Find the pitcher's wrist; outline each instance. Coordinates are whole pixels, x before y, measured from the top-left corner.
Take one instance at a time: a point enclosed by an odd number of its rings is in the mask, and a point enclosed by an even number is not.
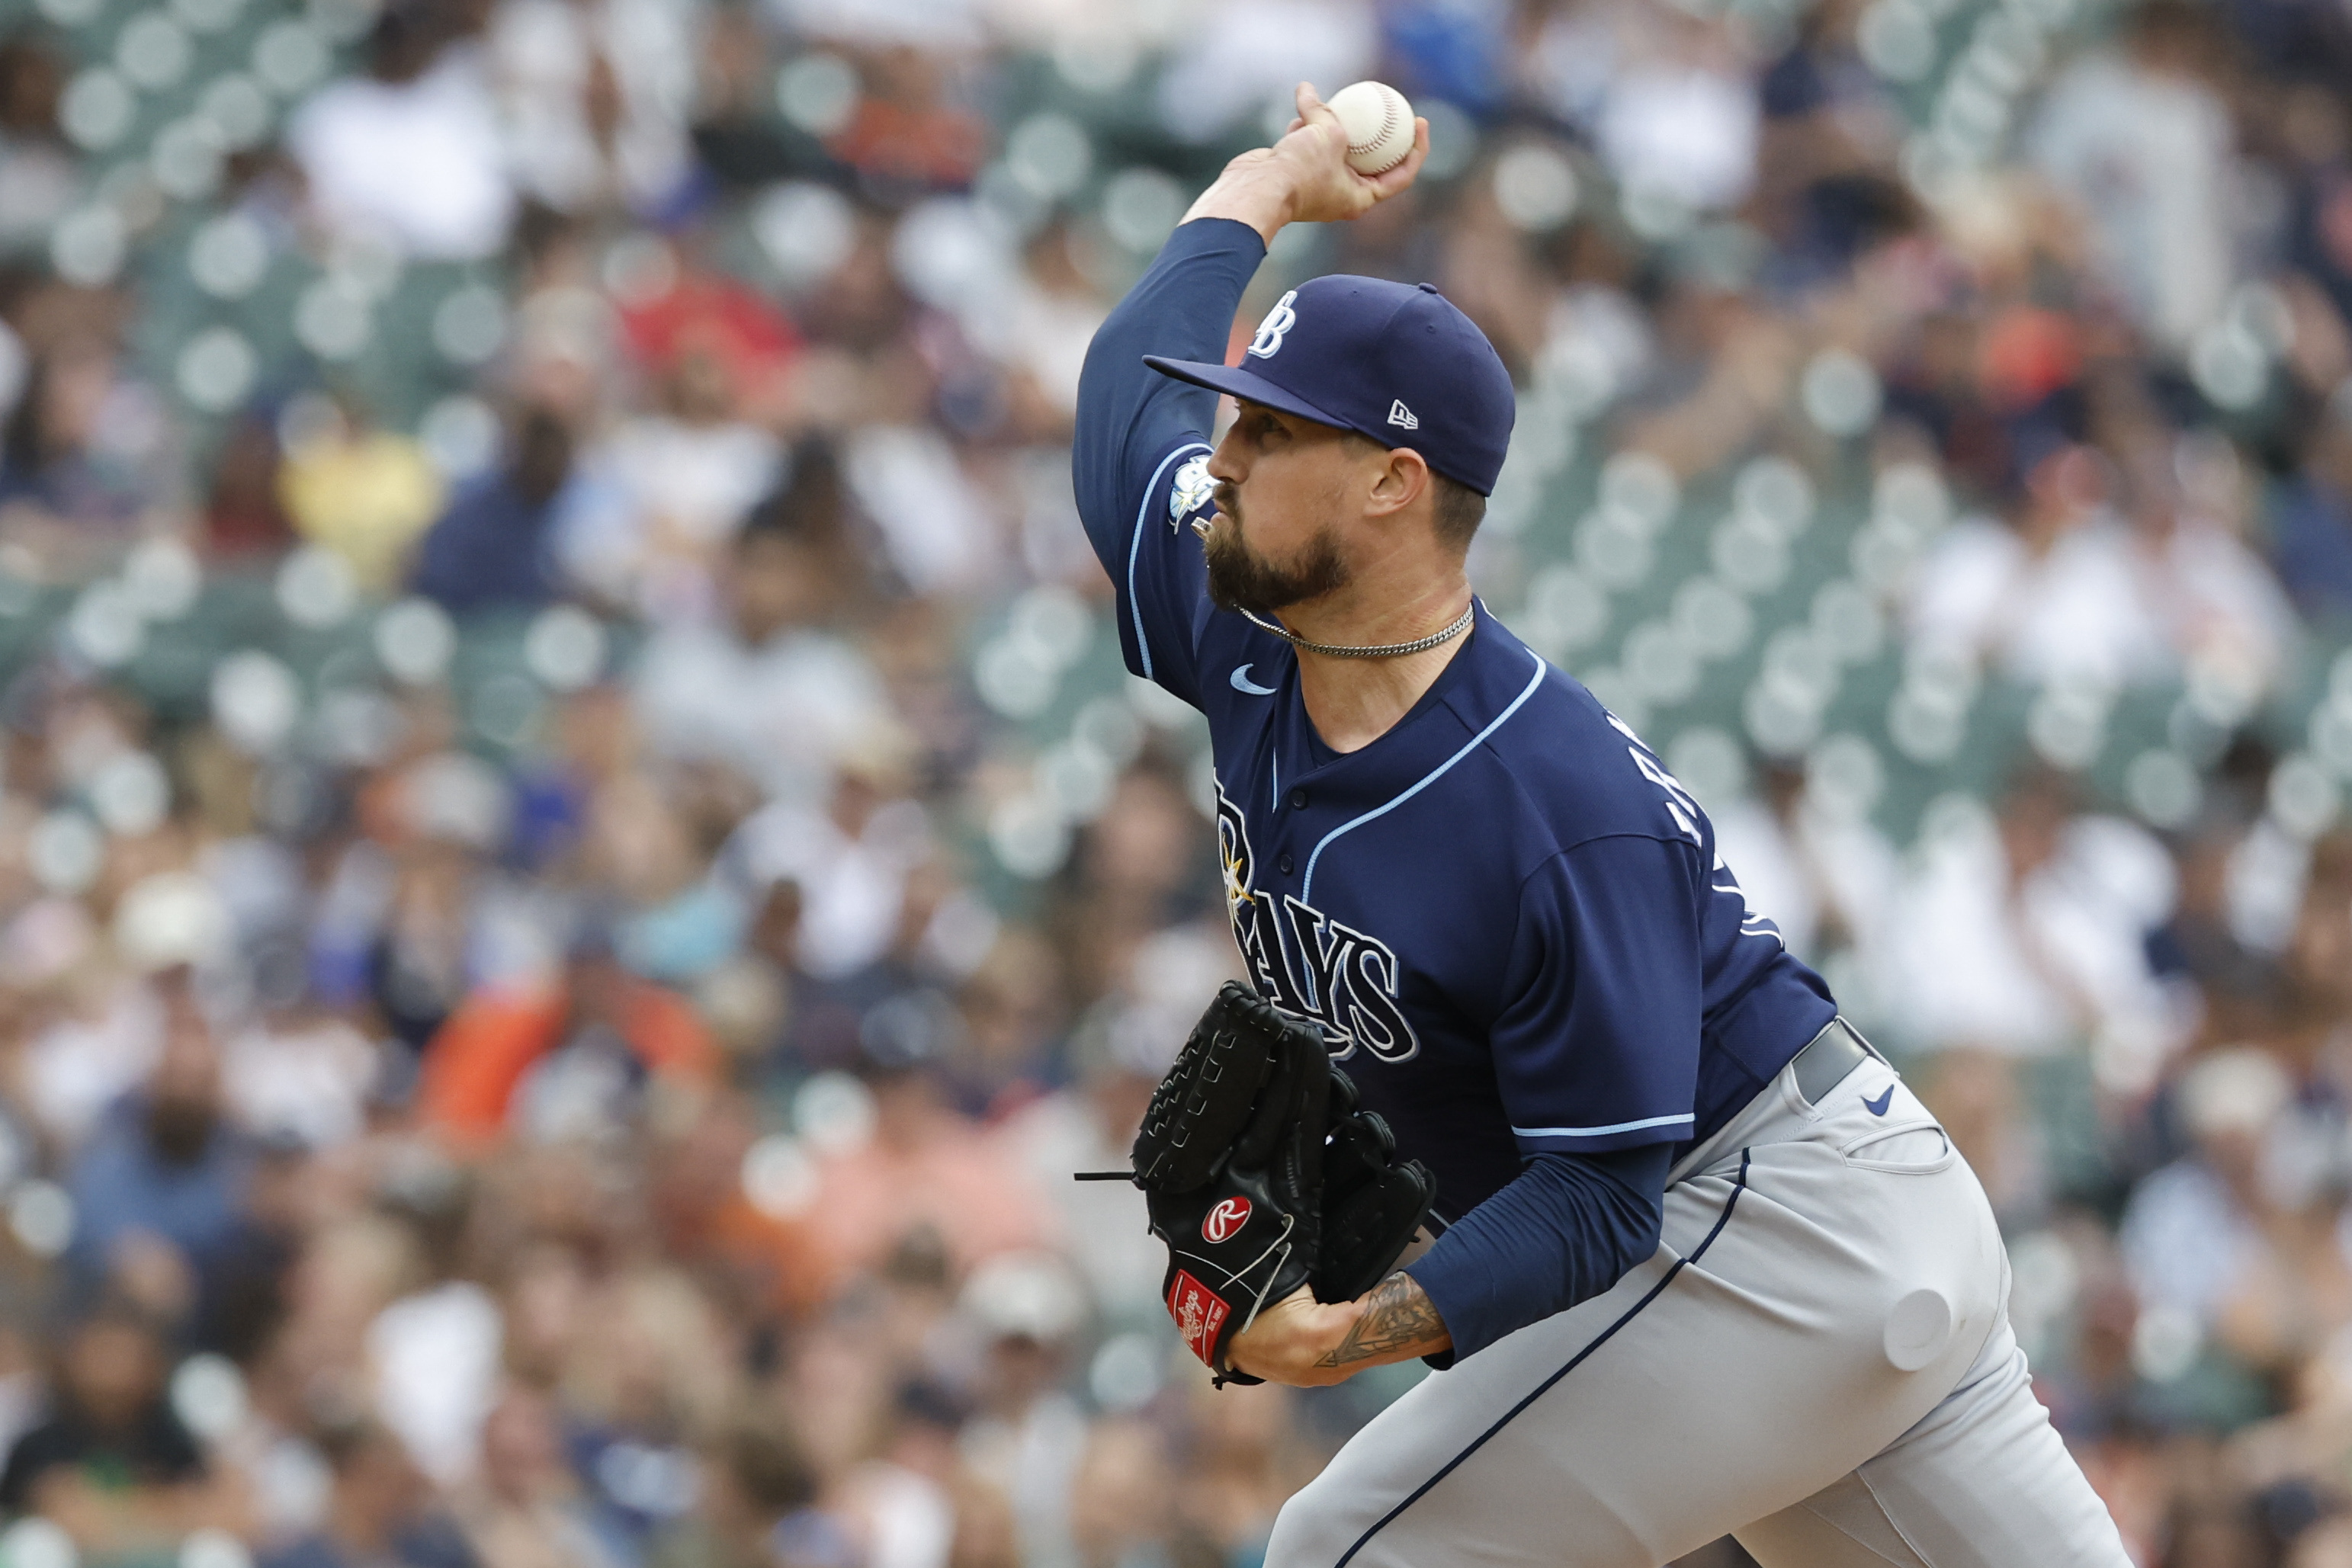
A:
[[[1208,190],[1200,196],[1183,216],[1186,223],[1203,218],[1224,218],[1241,222],[1255,229],[1268,245],[1296,214],[1297,193],[1292,182],[1266,155],[1266,149],[1238,157]],[[1248,166],[1235,167],[1249,159]]]

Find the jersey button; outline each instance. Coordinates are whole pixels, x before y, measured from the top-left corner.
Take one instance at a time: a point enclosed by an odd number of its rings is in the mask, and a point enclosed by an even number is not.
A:
[[[1290,794],[1288,803],[1293,810],[1303,810],[1308,805],[1308,794],[1304,789],[1296,789]]]
[[[1286,852],[1278,856],[1276,862],[1278,872],[1285,876],[1292,874],[1294,868],[1293,857]]]

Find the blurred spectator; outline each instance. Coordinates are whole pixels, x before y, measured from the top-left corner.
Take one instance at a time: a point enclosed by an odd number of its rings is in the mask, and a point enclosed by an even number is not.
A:
[[[184,977],[168,985],[161,1050],[141,1092],[114,1107],[84,1145],[69,1181],[77,1215],[72,1259],[84,1300],[111,1288],[165,1322],[184,1322],[214,1290],[242,1225],[252,1155],[240,1132],[225,1120],[220,1051]]]
[[[1965,519],[1943,535],[1920,575],[1910,609],[1913,635],[1923,645],[1948,649],[1963,658],[1993,661],[2026,679],[2085,681],[2111,688],[2126,681],[2158,679],[2173,667],[2157,606],[2137,582],[2128,535],[2104,507],[2113,478],[2095,449],[2061,443],[2032,448],[2019,513],[2008,525],[1980,517]]]
[[[763,808],[737,830],[725,852],[731,870],[756,896],[772,902],[774,889],[789,888],[791,894],[790,962],[795,970],[818,981],[849,981],[891,958],[904,958],[929,933],[908,929],[910,881],[937,853],[927,818],[908,791],[910,781],[904,737],[889,730],[867,734],[861,747],[839,758],[840,771],[824,810],[810,810],[785,799]]]
[[[689,166],[682,120],[693,92],[693,13],[653,0],[612,0],[584,7],[551,0],[506,0],[492,10],[486,41],[509,166],[519,185],[534,199],[566,211],[610,204],[655,211],[688,178]]]
[[[703,1027],[680,997],[627,973],[612,949],[609,934],[591,928],[575,941],[558,984],[541,991],[488,988],[471,994],[431,1040],[417,1099],[428,1120],[464,1139],[492,1137],[510,1123],[550,1139],[587,1134],[625,1114],[648,1076],[688,1084],[708,1078],[714,1065],[714,1049]]]
[[[278,494],[292,527],[302,538],[342,555],[362,587],[381,592],[404,578],[409,549],[441,511],[444,486],[417,443],[392,432],[370,427],[345,405],[315,394],[299,402],[299,423],[277,476]]]
[[[2352,397],[2338,395],[2313,427],[2299,472],[2277,488],[2271,524],[2272,559],[2284,590],[2305,613],[2333,621],[2352,616]]]
[[[141,1312],[121,1304],[103,1303],[83,1314],[62,1336],[52,1381],[54,1403],[49,1415],[17,1439],[0,1475],[0,1507],[15,1514],[37,1512],[60,1524],[85,1553],[122,1553],[165,1549],[195,1528],[239,1528],[245,1505],[233,1486],[212,1478],[195,1441],[174,1413],[165,1392],[170,1358],[163,1333]]]
[[[364,1328],[364,1348],[374,1407],[418,1467],[449,1495],[477,1474],[484,1460],[487,1424],[497,1402],[504,1326],[499,1303],[478,1281],[478,1262],[470,1253],[477,1207],[468,1177],[425,1156],[401,1172],[389,1197],[412,1241],[416,1277],[398,1281],[404,1290],[382,1306]]]
[[[871,1111],[846,1112],[835,1145],[820,1157],[813,1196],[793,1221],[793,1243],[805,1273],[799,1285],[823,1300],[848,1281],[874,1270],[907,1238],[920,1231],[940,1239],[959,1272],[985,1259],[1056,1240],[1050,1233],[1049,1207],[1009,1155],[958,1113],[949,1103],[941,1068],[953,1018],[935,997],[914,992],[891,998],[869,1011],[861,1027],[860,1075]],[[870,1113],[870,1129],[857,1129]]]
[[[127,425],[136,415],[112,347],[92,330],[78,329],[55,343],[36,349],[0,440],[0,517],[11,536],[70,575],[89,570],[89,563],[121,547],[144,511],[157,500],[121,438],[136,435]]]
[[[2003,800],[1997,822],[1969,817],[1930,843],[1894,903],[1885,953],[1891,970],[1887,995],[1903,997],[1898,1024],[1918,1046],[1974,1048],[2012,1057],[2047,1054],[2086,1041],[2107,1070],[2143,1082],[2179,1038],[2180,1026],[2148,967],[2146,938],[2168,915],[2176,893],[2171,862],[2144,831],[2115,818],[2072,817],[2066,784],[2055,775],[2039,771],[2019,779]]]
[[[1075,1504],[1070,1523],[1076,1562],[1082,1568],[1116,1568],[1119,1563],[1167,1552],[1174,1532],[1176,1502],[1165,1438],[1151,1427],[1138,1421],[1105,1423],[1091,1433],[1071,1488]]]
[[[985,1360],[979,1373],[980,1410],[963,1435],[964,1456],[976,1476],[1003,1492],[1008,1502],[1023,1562],[1067,1562],[1074,1550],[1072,1483],[1090,1443],[1086,1416],[1078,1404],[1061,1389],[1069,1341],[1082,1322],[1086,1306],[1077,1280],[1052,1258],[1007,1253],[981,1264],[971,1275],[959,1309],[985,1336]]]
[[[827,794],[833,769],[853,747],[897,744],[885,735],[890,717],[888,700],[869,663],[853,646],[825,628],[837,588],[829,542],[789,490],[783,498],[754,510],[735,535],[721,580],[724,621],[683,622],[657,632],[638,668],[637,695],[651,747],[671,758],[720,762],[740,771],[772,799],[812,807]],[[795,478],[797,491],[825,482],[805,469],[826,463],[820,455]]]
[[[1647,38],[1619,60],[1591,116],[1600,151],[1616,177],[1636,201],[1666,202],[1689,213],[1736,207],[1753,184],[1759,111],[1755,84],[1719,33],[1665,11],[1645,17]]]
[[[331,1500],[323,1527],[258,1558],[262,1568],[364,1568],[368,1564],[396,1563],[401,1568],[473,1568],[480,1561],[449,1522],[433,1511],[427,1484],[396,1438],[381,1427],[363,1420],[325,1434],[325,1446],[333,1473]]]
[[[2218,316],[2232,279],[2232,212],[2227,196],[2234,177],[2231,117],[2221,93],[2231,51],[2210,13],[2179,0],[2151,0],[2133,12],[2124,48],[2092,51],[2074,63],[2053,85],[2032,140],[2034,161],[2086,216],[2106,280],[2158,343],[2177,350]]]
[[[505,240],[515,207],[493,100],[476,54],[454,44],[446,24],[458,8],[418,0],[384,7],[368,46],[369,76],[334,80],[302,106],[288,127],[289,146],[301,165],[316,211],[330,228],[347,239],[384,244],[423,258],[460,259],[489,256]]]
[[[56,51],[35,33],[16,32],[0,40],[0,248],[14,249],[44,234],[63,214],[77,193],[78,179],[72,155],[60,136],[56,114],[68,74]]]
[[[787,1427],[772,1418],[737,1418],[719,1434],[702,1466],[705,1501],[698,1514],[656,1542],[649,1560],[651,1568],[759,1568],[788,1557],[789,1521],[816,1500],[816,1479]]]
[[[729,369],[711,352],[681,354],[664,377],[666,408],[660,414],[627,421],[609,438],[600,456],[625,502],[596,517],[609,537],[570,537],[562,546],[572,570],[615,601],[632,602],[655,620],[704,622],[711,611],[724,545],[756,502],[774,490],[785,465],[778,444],[769,433],[736,418]]]
[[[222,558],[281,553],[292,541],[292,534],[278,495],[279,454],[274,427],[264,420],[248,418],[231,432],[216,463],[211,492],[206,498],[204,524],[205,540],[210,551]]]
[[[1769,768],[1760,800],[1737,800],[1712,813],[1719,852],[1735,867],[1752,908],[1768,912],[1791,950],[1820,966],[1842,950],[1875,948],[1886,931],[1886,911],[1899,877],[1897,856],[1875,824],[1848,803],[1825,800],[1794,768]]]
[[[1054,1200],[1063,1234],[1089,1239],[1075,1260],[1097,1305],[1109,1318],[1150,1323],[1158,1311],[1165,1250],[1128,1222],[1130,1208],[1118,1185],[1069,1182],[1067,1173],[1121,1168],[1151,1094],[1181,1044],[1183,1015],[1197,992],[1185,983],[1198,978],[1190,966],[1175,965],[1166,980],[1160,967],[1139,961],[1136,974],[1150,994],[1139,1000],[1121,994],[1104,998],[1076,1032],[1076,1082],[1041,1097],[1006,1120],[1002,1135],[1032,1181]]]
[[[2240,1048],[2202,1056],[2180,1080],[2180,1113],[2196,1145],[2192,1153],[2148,1177],[2126,1214],[2120,1239],[2148,1321],[2194,1349],[2208,1342],[2221,1354],[2223,1366],[2259,1378],[2287,1376],[2329,1353],[2328,1341],[2352,1299],[2352,1264],[2340,1241],[2344,1191],[2342,1171],[2333,1154],[2342,1136],[2341,1112],[2296,1102],[2291,1080],[2259,1051]]]
[[[482,1568],[609,1568],[624,1561],[622,1543],[604,1539],[583,1502],[577,1478],[566,1462],[553,1416],[543,1396],[516,1387],[509,1390],[487,1416],[482,1434],[481,1484],[461,1504],[461,1516],[468,1540]]]
[[[537,608],[562,594],[555,543],[567,505],[578,505],[584,481],[574,469],[574,435],[553,411],[532,405],[519,415],[510,457],[500,468],[461,489],[420,541],[410,577],[413,589],[455,612]]]

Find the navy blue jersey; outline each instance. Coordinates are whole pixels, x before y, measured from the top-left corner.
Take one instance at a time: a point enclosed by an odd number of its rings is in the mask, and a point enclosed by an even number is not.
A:
[[[1627,727],[1480,607],[1464,645],[1405,718],[1361,750],[1335,755],[1311,731],[1290,646],[1207,599],[1202,548],[1191,522],[1211,510],[1206,462],[1215,395],[1148,370],[1143,353],[1218,360],[1264,243],[1246,225],[1209,219],[1182,226],[1097,336],[1087,361],[1074,460],[1081,516],[1116,588],[1127,664],[1201,709],[1213,732],[1225,900],[1249,977],[1273,1001],[1326,1024],[1368,1104],[1391,1121],[1403,1155],[1425,1160],[1439,1177],[1439,1213],[1456,1218],[1511,1180],[1529,1155],[1695,1144],[1726,1122],[1832,1018],[1830,993],[1748,902],[1717,854],[1706,815]]]

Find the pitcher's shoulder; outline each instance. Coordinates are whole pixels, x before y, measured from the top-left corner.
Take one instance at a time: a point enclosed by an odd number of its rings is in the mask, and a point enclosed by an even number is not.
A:
[[[1480,775],[1494,782],[1506,778],[1521,808],[1541,819],[1561,849],[1589,839],[1627,833],[1649,836],[1682,836],[1698,810],[1639,737],[1571,674],[1543,659],[1507,632],[1486,648],[1484,677],[1457,695],[1457,712],[1467,726],[1475,724],[1483,709],[1495,716],[1479,727],[1479,748],[1486,759]],[[1661,810],[1661,799],[1673,802],[1674,811]]]

